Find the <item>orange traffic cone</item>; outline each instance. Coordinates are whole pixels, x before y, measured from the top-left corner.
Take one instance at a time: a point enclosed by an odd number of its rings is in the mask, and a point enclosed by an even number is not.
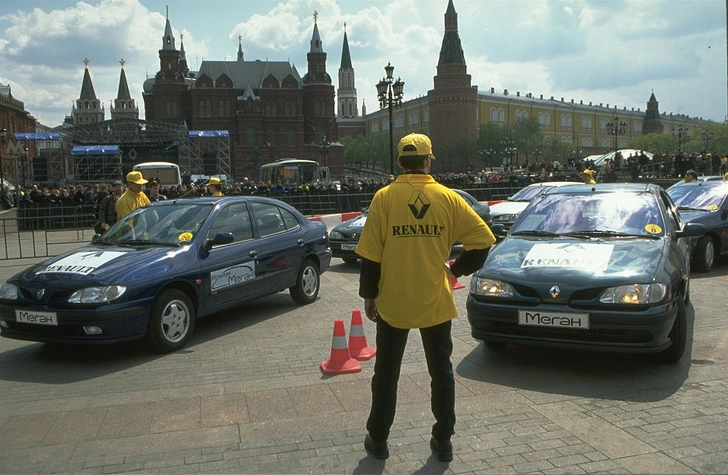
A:
[[[352,311],[352,313],[348,343],[350,355],[357,360],[368,360],[374,357],[376,353],[376,349],[368,346],[363,326],[361,312],[360,310],[356,309]]]
[[[320,365],[322,372],[327,375],[333,375],[358,372],[362,369],[357,360],[351,357],[347,343],[346,333],[343,319],[336,319],[334,322],[334,329],[330,359],[326,361],[322,361]]]
[[[449,274],[450,284],[453,290],[457,290],[465,288],[465,286],[459,282],[457,278],[453,275]],[[447,265],[451,266],[454,262],[454,260],[449,260]]]

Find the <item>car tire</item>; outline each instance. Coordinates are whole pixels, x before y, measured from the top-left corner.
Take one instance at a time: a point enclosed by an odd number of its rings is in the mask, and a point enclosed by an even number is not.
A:
[[[312,259],[306,259],[300,267],[297,278],[296,285],[289,289],[292,298],[298,305],[306,305],[315,301],[318,295],[320,287],[320,275],[318,267]]]
[[[679,295],[676,301],[677,309],[677,313],[673,327],[668,335],[672,343],[669,348],[657,354],[658,360],[663,363],[677,363],[682,357],[686,348],[687,342],[687,318],[685,304],[683,295]]]
[[[195,322],[195,310],[191,300],[186,293],[178,289],[169,289],[164,291],[156,298],[152,307],[147,338],[151,349],[158,353],[169,353],[180,349],[184,347],[193,333]]]
[[[715,257],[715,248],[713,240],[710,236],[704,236],[698,241],[694,258],[694,264],[698,271],[707,272],[713,269]]]
[[[346,257],[348,258],[342,258],[343,262],[347,264],[354,264],[356,263],[358,259],[356,258]]]

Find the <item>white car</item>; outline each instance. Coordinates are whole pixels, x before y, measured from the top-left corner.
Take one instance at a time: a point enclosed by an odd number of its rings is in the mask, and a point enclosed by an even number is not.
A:
[[[503,225],[504,231],[496,237],[501,237],[505,236],[512,225],[521,213],[535,197],[539,196],[551,188],[569,185],[576,185],[580,182],[560,181],[548,182],[535,183],[527,186],[500,203],[492,204],[490,208],[491,217],[494,225],[499,224]]]

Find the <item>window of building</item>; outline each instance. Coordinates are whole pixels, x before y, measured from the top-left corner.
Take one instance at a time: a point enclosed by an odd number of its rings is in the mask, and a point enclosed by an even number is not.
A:
[[[581,119],[581,125],[582,129],[585,129],[590,130],[592,127],[592,118],[588,116],[583,116]]]
[[[547,126],[550,125],[550,113],[543,112],[539,112],[538,115],[538,121],[539,125],[543,126]]]
[[[560,117],[560,126],[564,128],[571,128],[572,126],[572,116],[569,114],[562,114]]]
[[[389,121],[390,120],[386,119],[382,121],[382,131],[388,131],[389,129]]]
[[[292,128],[289,128],[287,132],[287,145],[291,146],[295,146],[296,144],[296,130]]]
[[[254,146],[255,142],[256,132],[254,127],[248,127],[245,129],[246,145],[250,146]]]
[[[269,129],[267,133],[267,141],[270,146],[276,146],[278,145],[277,132],[275,129]]]
[[[419,123],[419,116],[418,111],[414,110],[416,111],[410,111],[408,114],[408,125],[418,125]]]
[[[612,144],[612,142],[611,140],[607,138],[603,138],[602,140],[601,138],[601,147],[606,148],[611,148]]]
[[[634,132],[641,133],[642,131],[642,122],[638,121],[634,121],[633,125],[634,131]]]
[[[404,127],[404,114],[396,114],[394,117],[394,125],[395,129],[400,129]]]
[[[426,108],[424,111],[424,123],[429,123],[429,108]]]
[[[371,132],[374,133],[378,133],[379,131],[379,126],[378,122],[372,122],[371,125]]]
[[[593,146],[593,139],[590,137],[586,137],[582,138],[582,146],[585,147],[589,147]]]

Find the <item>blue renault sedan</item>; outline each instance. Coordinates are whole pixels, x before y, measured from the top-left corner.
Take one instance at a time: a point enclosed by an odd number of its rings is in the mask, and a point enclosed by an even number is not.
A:
[[[705,226],[706,232],[705,236],[693,239],[692,256],[693,269],[706,272],[713,268],[716,256],[723,256],[728,254],[728,181],[700,181],[698,182],[677,184],[669,188],[667,192],[676,204],[683,218],[687,222],[701,223]]]
[[[467,302],[467,313],[473,337],[491,346],[516,344],[587,350],[652,353],[665,363],[681,360],[686,346],[687,324],[685,305],[689,298],[690,238],[704,234],[703,224],[684,223],[675,204],[659,186],[651,184],[595,184],[553,188],[535,198],[521,214],[504,240],[491,251],[483,267],[472,277]]]
[[[212,197],[161,201],[134,211],[84,247],[44,261],[10,278],[0,289],[0,334],[5,337],[30,341],[84,343],[106,343],[145,338],[153,350],[164,354],[184,347],[193,333],[196,319],[233,307],[249,300],[288,289],[293,300],[303,305],[313,302],[319,294],[320,274],[328,270],[331,256],[325,224],[309,220],[294,208],[280,201],[261,197]]]

